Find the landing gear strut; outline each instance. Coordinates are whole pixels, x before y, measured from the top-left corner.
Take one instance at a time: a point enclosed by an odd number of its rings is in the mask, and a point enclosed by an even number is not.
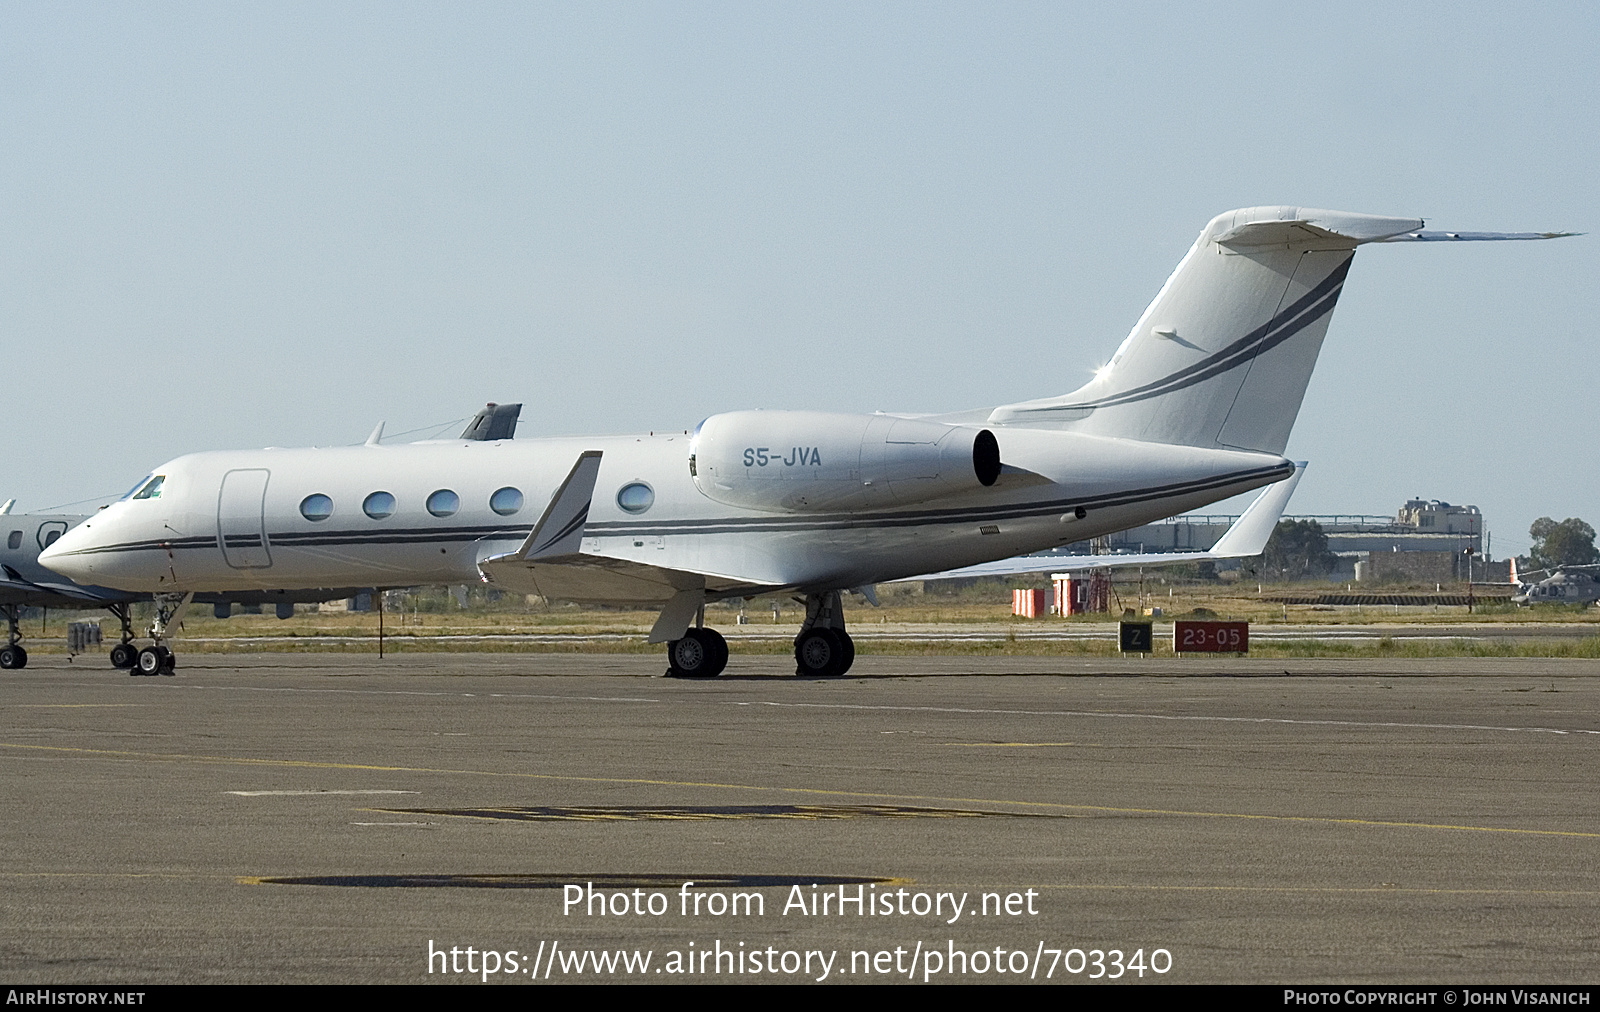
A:
[[[725,638],[713,629],[703,626],[704,610],[703,605],[697,612],[695,626],[687,629],[683,637],[668,643],[669,676],[683,678],[709,678],[718,676],[725,668],[729,658],[729,650]]]
[[[855,655],[854,642],[845,630],[840,591],[829,591],[821,594],[808,594],[805,600],[807,616],[794,642],[794,653],[797,664],[797,675],[803,677],[836,677],[844,675],[852,666]]]
[[[130,607],[127,603],[109,605],[108,609],[120,622],[120,642],[110,650],[110,661],[116,669],[131,669],[136,665],[139,651],[132,642],[135,637],[132,626]]]
[[[174,675],[177,657],[161,642],[168,637],[169,627],[180,618],[193,596],[192,592],[183,594],[171,593],[154,595],[156,613],[148,633],[156,643],[138,652],[135,668],[131,673],[150,676],[159,675]]]
[[[5,605],[3,609],[8,625],[7,645],[0,649],[0,669],[12,670],[26,667],[28,656],[26,650],[19,645],[20,637],[18,605]]]

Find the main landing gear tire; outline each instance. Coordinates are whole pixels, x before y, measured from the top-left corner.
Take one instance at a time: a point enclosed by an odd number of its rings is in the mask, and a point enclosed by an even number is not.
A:
[[[0,669],[11,670],[26,668],[28,657],[26,650],[20,646],[13,645],[0,648]]]
[[[171,675],[175,672],[176,658],[169,649],[163,646],[152,646],[139,651],[136,666],[132,673],[149,676],[164,675]]]
[[[729,656],[729,650],[724,638],[714,630],[707,628],[689,628],[683,638],[668,643],[669,676],[681,678],[707,678],[716,677],[725,669]]]
[[[139,651],[129,643],[119,643],[110,650],[110,661],[116,669],[130,669],[136,665]]]
[[[836,677],[844,675],[853,663],[855,652],[853,641],[847,633],[827,628],[813,628],[796,639],[794,653],[797,664],[796,674],[801,677]]]

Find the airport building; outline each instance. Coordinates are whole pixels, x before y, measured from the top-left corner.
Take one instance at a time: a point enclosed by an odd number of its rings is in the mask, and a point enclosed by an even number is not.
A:
[[[1317,522],[1327,536],[1329,551],[1340,557],[1342,564],[1326,576],[1329,580],[1372,582],[1455,582],[1467,579],[1466,558],[1470,548],[1473,580],[1508,581],[1508,562],[1485,562],[1487,540],[1481,511],[1474,505],[1454,505],[1440,500],[1411,499],[1393,515],[1349,514],[1287,515],[1284,520]],[[1210,550],[1238,517],[1224,514],[1191,514],[1109,535],[1100,550],[1112,553],[1195,552]],[[1090,554],[1094,550],[1088,542],[1069,545],[1062,554]]]

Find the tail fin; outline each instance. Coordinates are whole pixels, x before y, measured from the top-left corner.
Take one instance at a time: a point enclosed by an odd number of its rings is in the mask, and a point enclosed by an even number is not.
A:
[[[1558,234],[1423,233],[1423,221],[1293,207],[1256,207],[1228,212],[1213,218],[1108,364],[1088,383],[1070,395],[998,407],[989,418],[990,424],[1059,427],[1081,432],[1187,445],[1283,452],[1357,245],[1370,242],[1554,237]]]

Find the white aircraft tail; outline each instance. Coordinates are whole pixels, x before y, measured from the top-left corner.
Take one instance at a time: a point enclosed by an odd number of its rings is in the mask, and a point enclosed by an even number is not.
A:
[[[1423,233],[1421,220],[1292,207],[1256,207],[1228,212],[1212,220],[1107,365],[1088,383],[1069,395],[999,407],[989,416],[989,424],[1039,426],[1183,445],[1283,452],[1357,246],[1371,242],[1554,238],[1567,233]]]

